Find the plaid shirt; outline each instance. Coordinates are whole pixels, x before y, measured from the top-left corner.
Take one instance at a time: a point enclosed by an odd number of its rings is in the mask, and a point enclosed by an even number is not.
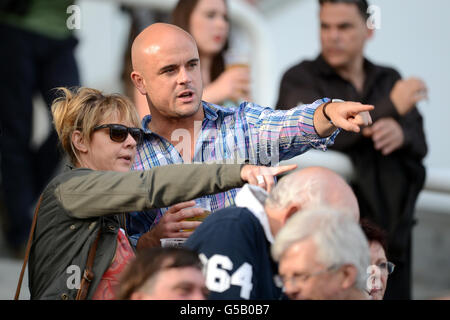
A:
[[[328,146],[333,144],[335,138],[341,130],[337,130],[329,137],[320,139],[315,130],[313,124],[313,116],[316,108],[330,99],[320,99],[309,105],[303,105],[286,111],[276,110],[251,103],[243,102],[238,108],[225,108],[202,101],[205,116],[201,124],[201,133],[195,144],[193,163],[213,162],[218,163],[243,163],[247,161],[252,164],[263,165],[275,165],[282,160],[286,160],[303,153],[312,148],[326,150]],[[174,164],[188,163],[183,158],[173,144],[147,128],[152,118],[149,114],[144,118],[142,123],[145,131],[144,143],[138,150],[132,170],[147,170],[153,167]],[[129,213],[128,230],[131,242],[135,245],[140,236],[157,224],[168,208],[161,208],[142,212]],[[228,191],[208,196],[211,200],[211,211],[234,205],[234,199],[239,189],[233,189]],[[177,136],[182,138],[180,144],[184,154],[189,153],[191,149],[189,139],[183,135],[185,130],[175,130],[171,138],[175,141]]]

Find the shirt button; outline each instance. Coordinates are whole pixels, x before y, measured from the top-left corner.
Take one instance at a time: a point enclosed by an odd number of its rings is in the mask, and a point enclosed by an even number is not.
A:
[[[61,295],[61,299],[64,300],[68,300],[69,299],[68,294],[64,293],[62,294]]]
[[[113,226],[109,225],[108,228],[110,231],[114,231],[117,229]]]
[[[70,228],[71,230],[75,230],[76,228],[76,226],[75,225],[71,225]]]

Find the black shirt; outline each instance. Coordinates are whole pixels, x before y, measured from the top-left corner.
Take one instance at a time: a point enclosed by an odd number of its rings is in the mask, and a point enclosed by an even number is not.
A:
[[[374,105],[375,109],[370,113],[374,124],[378,119],[389,117],[396,119],[402,126],[405,138],[405,142],[401,151],[407,152],[411,156],[420,160],[426,155],[427,149],[421,116],[415,107],[409,113],[402,117],[398,113],[390,98],[390,93],[396,82],[401,79],[400,74],[394,69],[375,65],[365,58],[364,63],[365,79],[362,92],[358,92],[352,83],[338,75],[331,66],[330,67],[320,54],[314,61],[304,61],[288,70],[282,78],[277,105],[279,109],[289,109],[301,103],[310,103],[322,97],[334,98]],[[371,139],[364,137],[360,134],[342,131],[335,140],[335,144],[330,148],[344,152],[361,144],[373,144]]]

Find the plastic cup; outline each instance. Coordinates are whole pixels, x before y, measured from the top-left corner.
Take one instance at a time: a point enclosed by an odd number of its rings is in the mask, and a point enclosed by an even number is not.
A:
[[[197,204],[192,207],[197,208],[201,208],[204,210],[202,215],[197,216],[190,218],[185,219],[184,221],[198,221],[203,222],[205,218],[209,216],[211,213],[211,199],[209,198],[200,198],[195,200]],[[183,232],[190,232],[194,231],[194,229],[184,229]]]
[[[229,49],[224,55],[226,69],[236,68],[237,67],[246,68],[250,68],[250,59],[248,53],[243,51],[240,51],[236,49]]]

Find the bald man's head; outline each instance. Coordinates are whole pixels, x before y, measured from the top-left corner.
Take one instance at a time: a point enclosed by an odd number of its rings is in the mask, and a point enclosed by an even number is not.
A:
[[[334,172],[326,168],[320,167],[310,167],[292,173],[283,178],[279,182],[269,195],[266,204],[272,207],[279,207],[283,208],[296,203],[302,210],[312,206],[326,205],[350,214],[358,222],[360,216],[358,203],[355,195],[353,191],[343,178]]]
[[[189,33],[176,26],[163,23],[157,23],[151,25],[142,31],[136,38],[133,43],[131,52],[133,69],[131,76],[132,81],[141,94],[146,95],[151,113],[153,118],[161,121],[197,116],[204,111],[199,109],[203,90],[203,86],[201,76],[199,54],[195,41]]]
[[[141,72],[145,67],[147,59],[151,57],[160,50],[162,45],[167,44],[170,40],[175,41],[182,37],[192,42],[196,46],[195,40],[193,38],[188,32],[174,25],[163,23],[155,23],[146,28],[137,36],[133,42],[131,49],[132,66],[135,71]]]

